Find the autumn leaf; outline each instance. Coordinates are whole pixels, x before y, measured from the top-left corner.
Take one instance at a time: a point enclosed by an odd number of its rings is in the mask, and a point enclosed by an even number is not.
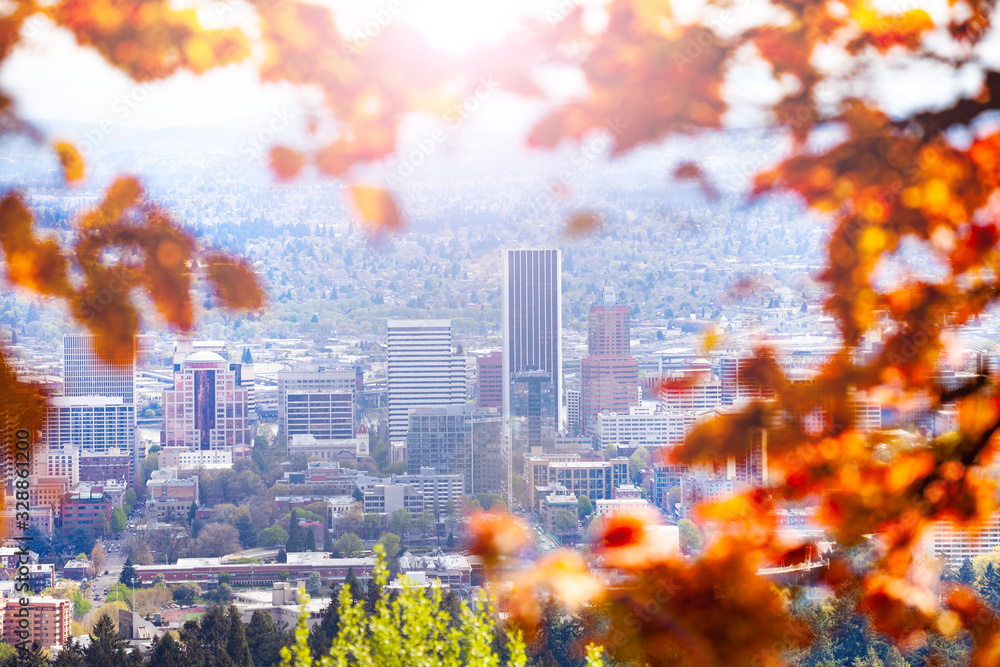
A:
[[[683,162],[675,167],[673,174],[673,179],[680,180],[692,181],[698,185],[707,200],[711,201],[715,201],[719,199],[719,194],[716,189],[700,166],[693,162]]]
[[[383,189],[363,186],[350,186],[350,192],[354,205],[363,221],[375,231],[392,231],[398,229],[401,224],[401,219],[396,205],[391,195]]]
[[[208,278],[215,285],[216,293],[227,308],[238,309],[253,309],[262,307],[264,300],[264,294],[257,278],[250,267],[243,261],[222,254],[210,254],[202,259],[207,268]]]
[[[304,163],[304,158],[300,153],[288,148],[279,146],[271,148],[270,157],[270,162],[272,170],[280,180],[291,180],[300,173]]]
[[[603,217],[596,213],[585,211],[574,213],[567,221],[565,227],[567,234],[571,236],[580,236],[595,232],[603,225]]]
[[[57,153],[64,172],[64,177],[67,182],[74,183],[84,178],[84,164],[82,158],[76,149],[72,144],[65,142],[57,142],[54,147]]]
[[[33,219],[20,197],[16,195],[9,195],[0,202],[0,242],[6,257],[7,280],[43,295],[66,297],[72,293],[68,278],[68,263],[59,246],[54,240],[37,241],[32,231]]]

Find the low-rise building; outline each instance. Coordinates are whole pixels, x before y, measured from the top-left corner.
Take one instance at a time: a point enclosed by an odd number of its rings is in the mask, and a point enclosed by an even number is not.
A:
[[[205,450],[182,447],[163,447],[158,454],[158,465],[159,469],[171,468],[179,470],[218,469],[231,469],[233,464],[233,447],[224,447],[213,450]]]
[[[90,483],[102,483],[112,480],[120,482],[128,482],[130,478],[131,462],[131,457],[130,453],[117,448],[113,448],[106,451],[82,451],[79,455],[79,478],[81,482]]]
[[[104,492],[103,487],[99,485],[87,486],[82,485],[76,492],[65,494],[61,519],[61,524],[64,532],[78,528],[95,528],[102,524],[102,519],[109,523],[113,506],[110,496]]]
[[[582,461],[575,455],[567,455],[572,460],[560,460],[561,457],[547,456],[530,456],[525,459],[525,479],[528,483],[529,504],[535,512],[540,510],[539,504],[543,497],[544,489],[554,484],[563,486],[570,492],[577,495],[586,495],[592,500],[613,498],[613,489],[628,483],[628,458],[616,457],[609,461]]]
[[[178,479],[176,469],[167,468],[154,471],[152,476],[146,485],[147,489],[147,502],[146,515],[159,521],[170,522],[186,518],[192,503],[197,503],[199,498],[199,481],[197,475],[184,479]]]
[[[435,501],[442,510],[449,501],[457,504],[463,493],[465,481],[462,474],[438,474],[435,468],[423,466],[418,474],[393,475],[392,484],[405,484],[413,486],[421,492],[427,506],[432,507]]]
[[[271,586],[276,582],[301,579],[305,581],[312,572],[318,572],[323,585],[343,584],[349,569],[362,581],[370,579],[374,566],[374,558],[331,558],[327,552],[295,552],[287,554],[287,563],[247,563],[223,562],[223,558],[181,558],[173,565],[158,565],[134,566],[144,585],[151,585],[154,578],[161,573],[167,583],[192,582],[210,588],[218,587],[220,573],[229,573],[231,584],[250,587]]]
[[[616,498],[612,499],[602,499],[594,501],[595,513],[597,517],[605,517],[623,514],[639,514],[648,512],[651,506],[647,500],[640,498]]]
[[[406,509],[411,515],[416,516],[422,512],[425,506],[424,495],[415,487],[408,484],[378,484],[364,491],[364,499],[363,504],[365,513],[374,513],[387,516],[399,509]]]
[[[317,459],[325,461],[356,460],[368,455],[368,436],[342,439],[321,439],[307,433],[302,434],[297,433],[292,435],[287,447],[288,457],[304,456],[308,459]]]

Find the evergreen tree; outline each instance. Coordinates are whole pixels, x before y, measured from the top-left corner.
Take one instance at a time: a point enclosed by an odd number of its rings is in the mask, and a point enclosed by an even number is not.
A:
[[[253,614],[250,624],[246,627],[246,637],[254,667],[276,667],[280,662],[280,650],[283,644],[283,638],[270,615],[262,610],[256,610]]]
[[[146,667],[146,662],[141,650],[137,647],[127,651],[127,658],[126,662],[129,667]]]
[[[206,658],[206,652],[201,635],[201,626],[198,621],[193,620],[189,620],[184,623],[179,633],[183,649],[183,665],[194,667],[199,667],[205,664]]]
[[[254,667],[252,662],[244,627],[238,611],[235,606],[229,606],[229,614],[230,628],[227,646],[227,652],[234,664],[240,667]]]
[[[39,641],[35,640],[27,649],[23,651],[16,649],[0,663],[0,667],[49,667],[50,664],[47,658],[46,649]]]
[[[187,517],[189,526],[192,525],[195,519],[198,507],[196,501],[192,501],[191,505],[190,505]]]
[[[103,614],[94,626],[91,635],[91,640],[84,653],[86,667],[127,667],[128,663],[124,640],[119,637],[113,621],[107,614]]]
[[[344,585],[348,587],[354,600],[361,600],[363,595],[363,589],[361,584],[354,572],[352,567],[349,568],[345,577],[345,581]]]
[[[276,555],[276,562],[281,563],[287,563],[287,553],[285,549],[281,547]]]
[[[324,544],[323,551],[329,553],[333,551],[333,541],[331,533],[328,527],[324,524]]]
[[[205,612],[201,619],[199,636],[204,652],[206,665],[213,667],[241,667],[231,659],[228,652],[229,636],[231,629],[231,622],[222,606],[214,605]]]
[[[957,581],[962,584],[970,586],[975,586],[975,575],[973,565],[970,558],[966,557],[962,562],[957,574]]]
[[[312,628],[309,638],[309,644],[314,660],[318,660],[329,651],[333,640],[340,631],[340,613],[339,604],[340,586],[335,584],[331,592],[331,600],[321,617],[320,623]],[[260,664],[255,667],[265,667]]]
[[[63,644],[59,653],[56,658],[52,661],[52,667],[86,667],[84,652],[77,641],[73,637],[69,636]]]
[[[374,578],[367,581],[365,596],[365,612],[370,616],[374,615],[377,604],[382,594],[381,588]]]
[[[239,533],[239,541],[244,548],[253,548],[257,546],[257,531],[253,524],[249,514],[241,514],[234,524]]]
[[[139,578],[133,566],[130,555],[126,560],[118,581],[128,587],[135,587],[135,582],[132,580],[138,580]]]
[[[995,611],[1000,611],[1000,569],[996,568],[992,562],[989,562],[983,574],[979,579],[977,583],[977,589],[984,601]]]
[[[306,543],[305,532],[298,522],[298,509],[293,509],[291,512],[289,525],[288,538],[286,542],[286,551],[289,553],[301,552],[304,548]]]
[[[306,536],[305,543],[305,551],[310,552],[316,552],[316,545],[315,534],[314,529],[310,528],[305,531]]]
[[[148,667],[188,667],[189,664],[194,664],[187,662],[181,647],[174,639],[170,633],[166,633],[160,638],[154,638],[150,654]]]

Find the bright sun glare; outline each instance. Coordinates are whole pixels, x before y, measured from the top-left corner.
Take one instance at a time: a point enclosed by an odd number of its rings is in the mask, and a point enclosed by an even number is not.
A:
[[[518,18],[538,13],[540,3],[536,0],[507,0],[499,1],[467,0],[397,0],[393,2],[366,2],[361,10],[356,4],[352,9],[352,21],[362,28],[374,21],[384,27],[387,21],[410,24],[421,30],[435,47],[450,53],[465,53],[478,44],[497,41],[516,26]]]

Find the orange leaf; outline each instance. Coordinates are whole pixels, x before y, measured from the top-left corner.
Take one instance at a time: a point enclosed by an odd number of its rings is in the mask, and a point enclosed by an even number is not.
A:
[[[575,213],[566,223],[566,233],[572,236],[578,236],[590,233],[595,231],[601,227],[603,223],[603,217],[594,213],[584,211]]]
[[[73,183],[84,179],[84,163],[82,158],[74,146],[66,142],[58,142],[54,146],[64,170],[64,177],[67,182]]]
[[[394,230],[401,226],[401,218],[396,205],[391,195],[383,189],[364,186],[351,186],[350,191],[354,204],[364,221],[376,229]]]
[[[208,277],[214,284],[219,297],[228,308],[248,309],[257,308],[263,306],[264,296],[263,291],[256,276],[250,267],[240,260],[219,254],[212,254],[205,258],[208,269]]]
[[[304,160],[302,155],[298,152],[286,147],[279,146],[271,148],[270,156],[271,168],[280,180],[288,180],[292,179],[299,174],[303,166]]]

